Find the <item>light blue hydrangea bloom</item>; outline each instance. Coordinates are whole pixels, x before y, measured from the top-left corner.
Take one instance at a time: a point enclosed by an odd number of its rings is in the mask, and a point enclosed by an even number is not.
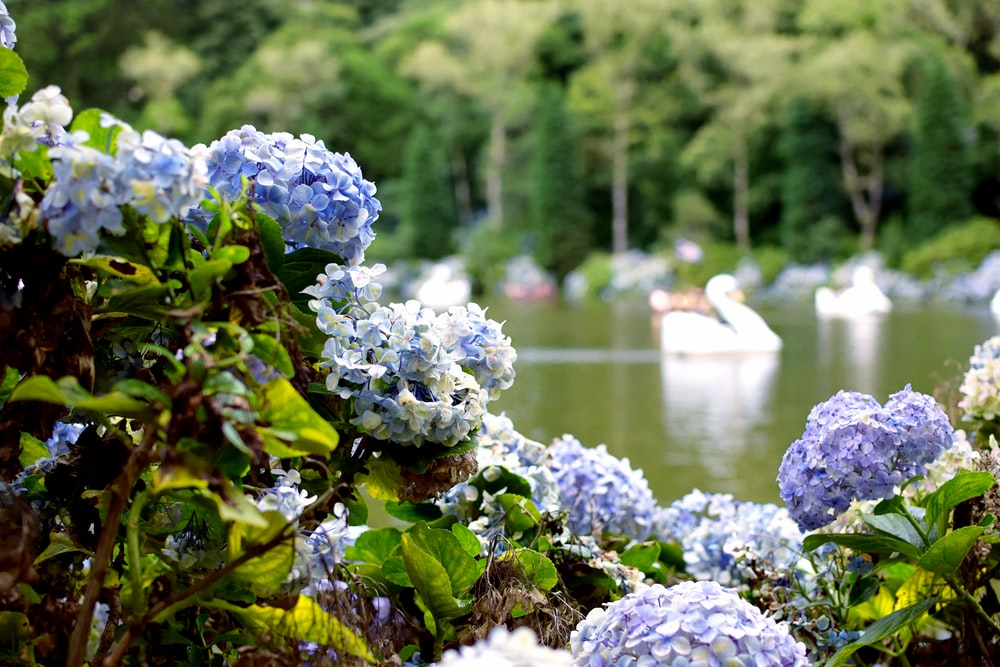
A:
[[[753,577],[763,573],[786,573],[799,565],[802,558],[802,534],[786,508],[771,504],[737,501],[729,494],[706,494],[696,489],[656,513],[656,537],[665,541],[674,541],[681,545],[688,574],[699,580],[714,580],[726,586],[744,588]]]
[[[319,367],[329,370],[326,380],[327,389],[353,401],[354,418],[350,422],[376,439],[417,446],[429,442],[452,446],[467,439],[480,426],[487,403],[513,382],[516,354],[500,325],[486,318],[479,306],[455,307],[440,315],[414,301],[381,306],[373,300],[380,294],[380,286],[373,280],[384,271],[384,267],[343,266],[333,263],[305,293],[313,298],[309,305],[317,314],[317,326],[327,337]]]
[[[440,661],[432,664],[447,667],[571,667],[572,661],[569,651],[562,649],[555,649],[540,645],[533,630],[527,627],[520,627],[512,631],[503,626],[497,626],[492,629],[487,638],[470,645],[445,651]]]
[[[222,196],[232,200],[241,196],[244,177],[249,181],[249,199],[280,224],[289,249],[306,246],[332,251],[350,265],[360,265],[364,260],[364,252],[375,237],[371,227],[381,211],[381,203],[375,198],[376,186],[363,178],[360,168],[349,154],[330,152],[322,141],[306,134],[295,137],[288,133],[263,133],[248,124],[213,142],[205,151],[209,185]],[[188,220],[203,227],[207,222],[204,212],[196,210]]]
[[[644,588],[590,612],[571,635],[570,650],[576,666],[603,667],[613,665],[669,665],[675,667],[703,666],[808,667],[805,646],[790,635],[786,625],[776,622],[751,604],[716,582],[684,582],[668,588],[658,584]]]
[[[994,336],[981,344],[975,346],[973,355],[969,359],[970,368],[965,374],[960,390],[963,396],[958,405],[964,411],[966,419],[977,419],[985,421],[992,421],[1000,417],[1000,336]]]
[[[849,507],[852,500],[871,500],[891,497],[902,483],[924,472],[927,465],[951,445],[953,430],[946,415],[931,396],[911,391],[908,384],[905,389],[892,395],[883,408],[871,395],[843,391],[811,409],[803,436],[791,444],[783,457],[778,476],[780,496],[803,531],[813,530],[828,524]]]
[[[558,484],[563,508],[569,512],[568,521],[570,529],[577,534],[599,536],[604,531],[623,535],[636,540],[645,540],[652,532],[657,503],[641,470],[633,470],[628,459],[614,457],[603,444],[592,448],[586,447],[575,437],[567,434],[555,440],[549,448],[549,466]]]
[[[178,140],[166,138],[150,130],[139,133],[127,127],[118,135],[117,159],[123,164],[122,180],[127,189],[127,201],[134,209],[158,223],[162,223],[173,217],[180,217],[203,200],[206,178],[204,162],[194,157],[191,151]]]
[[[0,0],[0,46],[13,50],[17,40],[16,33],[16,24],[9,14],[8,10],[4,3]]]
[[[79,423],[68,423],[60,421],[55,424],[52,436],[45,442],[51,457],[57,457],[69,453],[69,445],[75,444],[80,435],[85,429],[87,425]]]

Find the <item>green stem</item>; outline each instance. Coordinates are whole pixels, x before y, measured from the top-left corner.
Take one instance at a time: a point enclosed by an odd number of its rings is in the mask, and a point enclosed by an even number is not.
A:
[[[145,606],[143,592],[141,569],[141,554],[139,534],[139,525],[141,514],[145,507],[149,498],[150,493],[147,489],[136,496],[130,509],[126,531],[128,555],[128,561],[130,580],[132,588],[131,600],[129,606],[133,615],[140,615]]]
[[[946,575],[944,578],[951,588],[972,608],[976,615],[983,619],[996,635],[1000,637],[1000,623],[996,620],[983,608],[979,602],[959,581],[955,575]]]

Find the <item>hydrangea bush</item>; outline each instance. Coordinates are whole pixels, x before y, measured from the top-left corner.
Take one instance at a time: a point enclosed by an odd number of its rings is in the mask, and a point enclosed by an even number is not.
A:
[[[0,662],[13,665],[228,664],[659,664],[800,665],[806,660],[873,665],[891,655],[910,665],[936,653],[973,665],[1000,650],[995,522],[1000,454],[982,430],[955,433],[931,397],[905,389],[882,406],[872,397],[844,391],[814,409],[778,471],[784,508],[695,491],[666,507],[657,504],[642,473],[603,446],[587,447],[570,434],[546,444],[524,438],[509,418],[489,414],[489,404],[513,384],[516,349],[476,303],[435,314],[416,303],[381,303],[383,266],[363,264],[382,205],[352,156],[331,151],[316,137],[242,127],[205,146],[189,146],[91,109],[76,113],[57,87],[44,87],[23,101],[28,74],[14,51],[17,26],[0,1],[0,96],[7,100],[0,143]],[[989,340],[974,354],[960,407],[977,424],[992,420],[989,370],[999,344]],[[369,504],[378,503],[395,521],[369,521]]]

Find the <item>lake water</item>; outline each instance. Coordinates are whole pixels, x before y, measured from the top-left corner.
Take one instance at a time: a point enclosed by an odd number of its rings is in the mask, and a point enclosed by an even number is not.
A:
[[[518,351],[516,383],[489,407],[494,414],[505,413],[523,435],[545,443],[568,432],[587,445],[606,444],[610,452],[643,469],[658,500],[666,504],[696,487],[708,492],[728,492],[743,500],[780,503],[775,478],[783,451],[802,433],[809,410],[842,388],[872,394],[881,402],[908,383],[917,391],[938,395],[953,408],[960,379],[975,345],[1000,332],[987,306],[897,304],[892,314],[862,321],[818,320],[810,304],[756,308],[784,340],[784,349],[775,357],[735,359],[660,358],[654,321],[644,303],[582,304],[487,301],[489,317],[502,322]],[[948,399],[940,387],[952,387]]]

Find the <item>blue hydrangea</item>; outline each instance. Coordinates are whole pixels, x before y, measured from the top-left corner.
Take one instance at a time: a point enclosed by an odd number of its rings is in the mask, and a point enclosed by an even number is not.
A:
[[[94,250],[98,243],[101,229],[117,236],[123,234],[122,215],[118,207],[127,200],[128,193],[121,180],[123,164],[113,157],[94,148],[75,142],[67,142],[50,149],[48,154],[52,161],[54,178],[45,193],[40,206],[40,214],[55,242],[56,248],[63,254],[70,257]]]
[[[139,133],[127,127],[118,136],[117,158],[123,165],[121,180],[128,190],[127,201],[134,209],[158,223],[162,223],[173,217],[182,217],[191,208],[199,204],[204,196],[205,174],[204,161],[194,158],[191,151],[178,140],[166,138],[150,130]]]
[[[75,444],[80,435],[85,429],[87,425],[78,423],[68,423],[59,421],[55,425],[52,436],[45,443],[51,457],[57,457],[69,453],[69,445]]]
[[[772,504],[737,501],[729,494],[706,494],[696,489],[658,512],[656,536],[661,540],[677,542],[682,547],[687,573],[699,580],[714,580],[726,586],[743,588],[763,572],[783,574],[798,566],[802,558],[802,534],[786,508]]]
[[[571,530],[576,534],[598,536],[605,531],[630,537],[636,540],[646,539],[651,534],[657,509],[656,502],[642,470],[633,470],[628,459],[614,457],[603,444],[592,448],[586,447],[575,437],[567,434],[553,442],[549,449],[549,466],[558,484],[563,508],[569,512],[568,523]]]
[[[973,355],[969,359],[969,369],[964,376],[960,391],[963,397],[957,406],[964,410],[965,419],[976,419],[986,421],[994,421],[1000,417],[1000,336],[994,336],[981,344],[975,346]]]
[[[4,3],[0,0],[0,46],[13,50],[17,40],[16,33],[16,26],[15,22],[11,17]]]
[[[385,268],[378,264],[373,271],[360,266],[341,266],[335,263],[328,265],[316,284],[302,291],[313,298],[309,305],[317,314],[317,328],[329,337],[324,346],[320,367],[327,370],[326,387],[352,403],[355,417],[350,422],[376,439],[418,446],[426,442],[439,443],[449,447],[467,439],[480,426],[487,403],[512,382],[515,353],[499,324],[486,319],[483,309],[456,307],[440,315],[414,301],[381,306],[375,301],[381,289],[374,280]]]
[[[778,474],[779,492],[791,515],[804,531],[817,529],[831,522],[849,507],[852,500],[871,500],[891,497],[902,483],[917,475],[923,474],[927,465],[951,445],[953,430],[946,415],[932,397],[910,390],[909,386],[892,395],[883,408],[872,396],[854,392],[842,391],[811,410],[802,437],[791,444],[783,457]]]
[[[470,645],[445,651],[440,661],[434,664],[444,667],[569,667],[573,664],[569,651],[562,649],[555,649],[540,645],[534,631],[527,627],[520,627],[512,631],[503,626],[492,628],[487,638]]]
[[[634,592],[601,608],[592,610],[571,635],[570,650],[576,666],[602,667],[613,665],[654,665],[722,667],[727,666],[808,667],[805,647],[791,636],[786,625],[775,621],[735,593],[714,582],[684,582],[669,588],[656,584]]]
[[[242,194],[244,177],[249,183],[248,199],[281,225],[289,249],[306,246],[332,251],[350,265],[361,265],[366,250],[374,238],[372,225],[381,210],[381,203],[375,198],[376,186],[363,178],[360,168],[349,154],[330,152],[321,140],[306,134],[296,137],[287,133],[263,133],[248,124],[213,142],[205,151],[209,185],[222,196],[234,200]],[[203,225],[207,222],[204,211],[196,211],[189,218],[194,224]]]

